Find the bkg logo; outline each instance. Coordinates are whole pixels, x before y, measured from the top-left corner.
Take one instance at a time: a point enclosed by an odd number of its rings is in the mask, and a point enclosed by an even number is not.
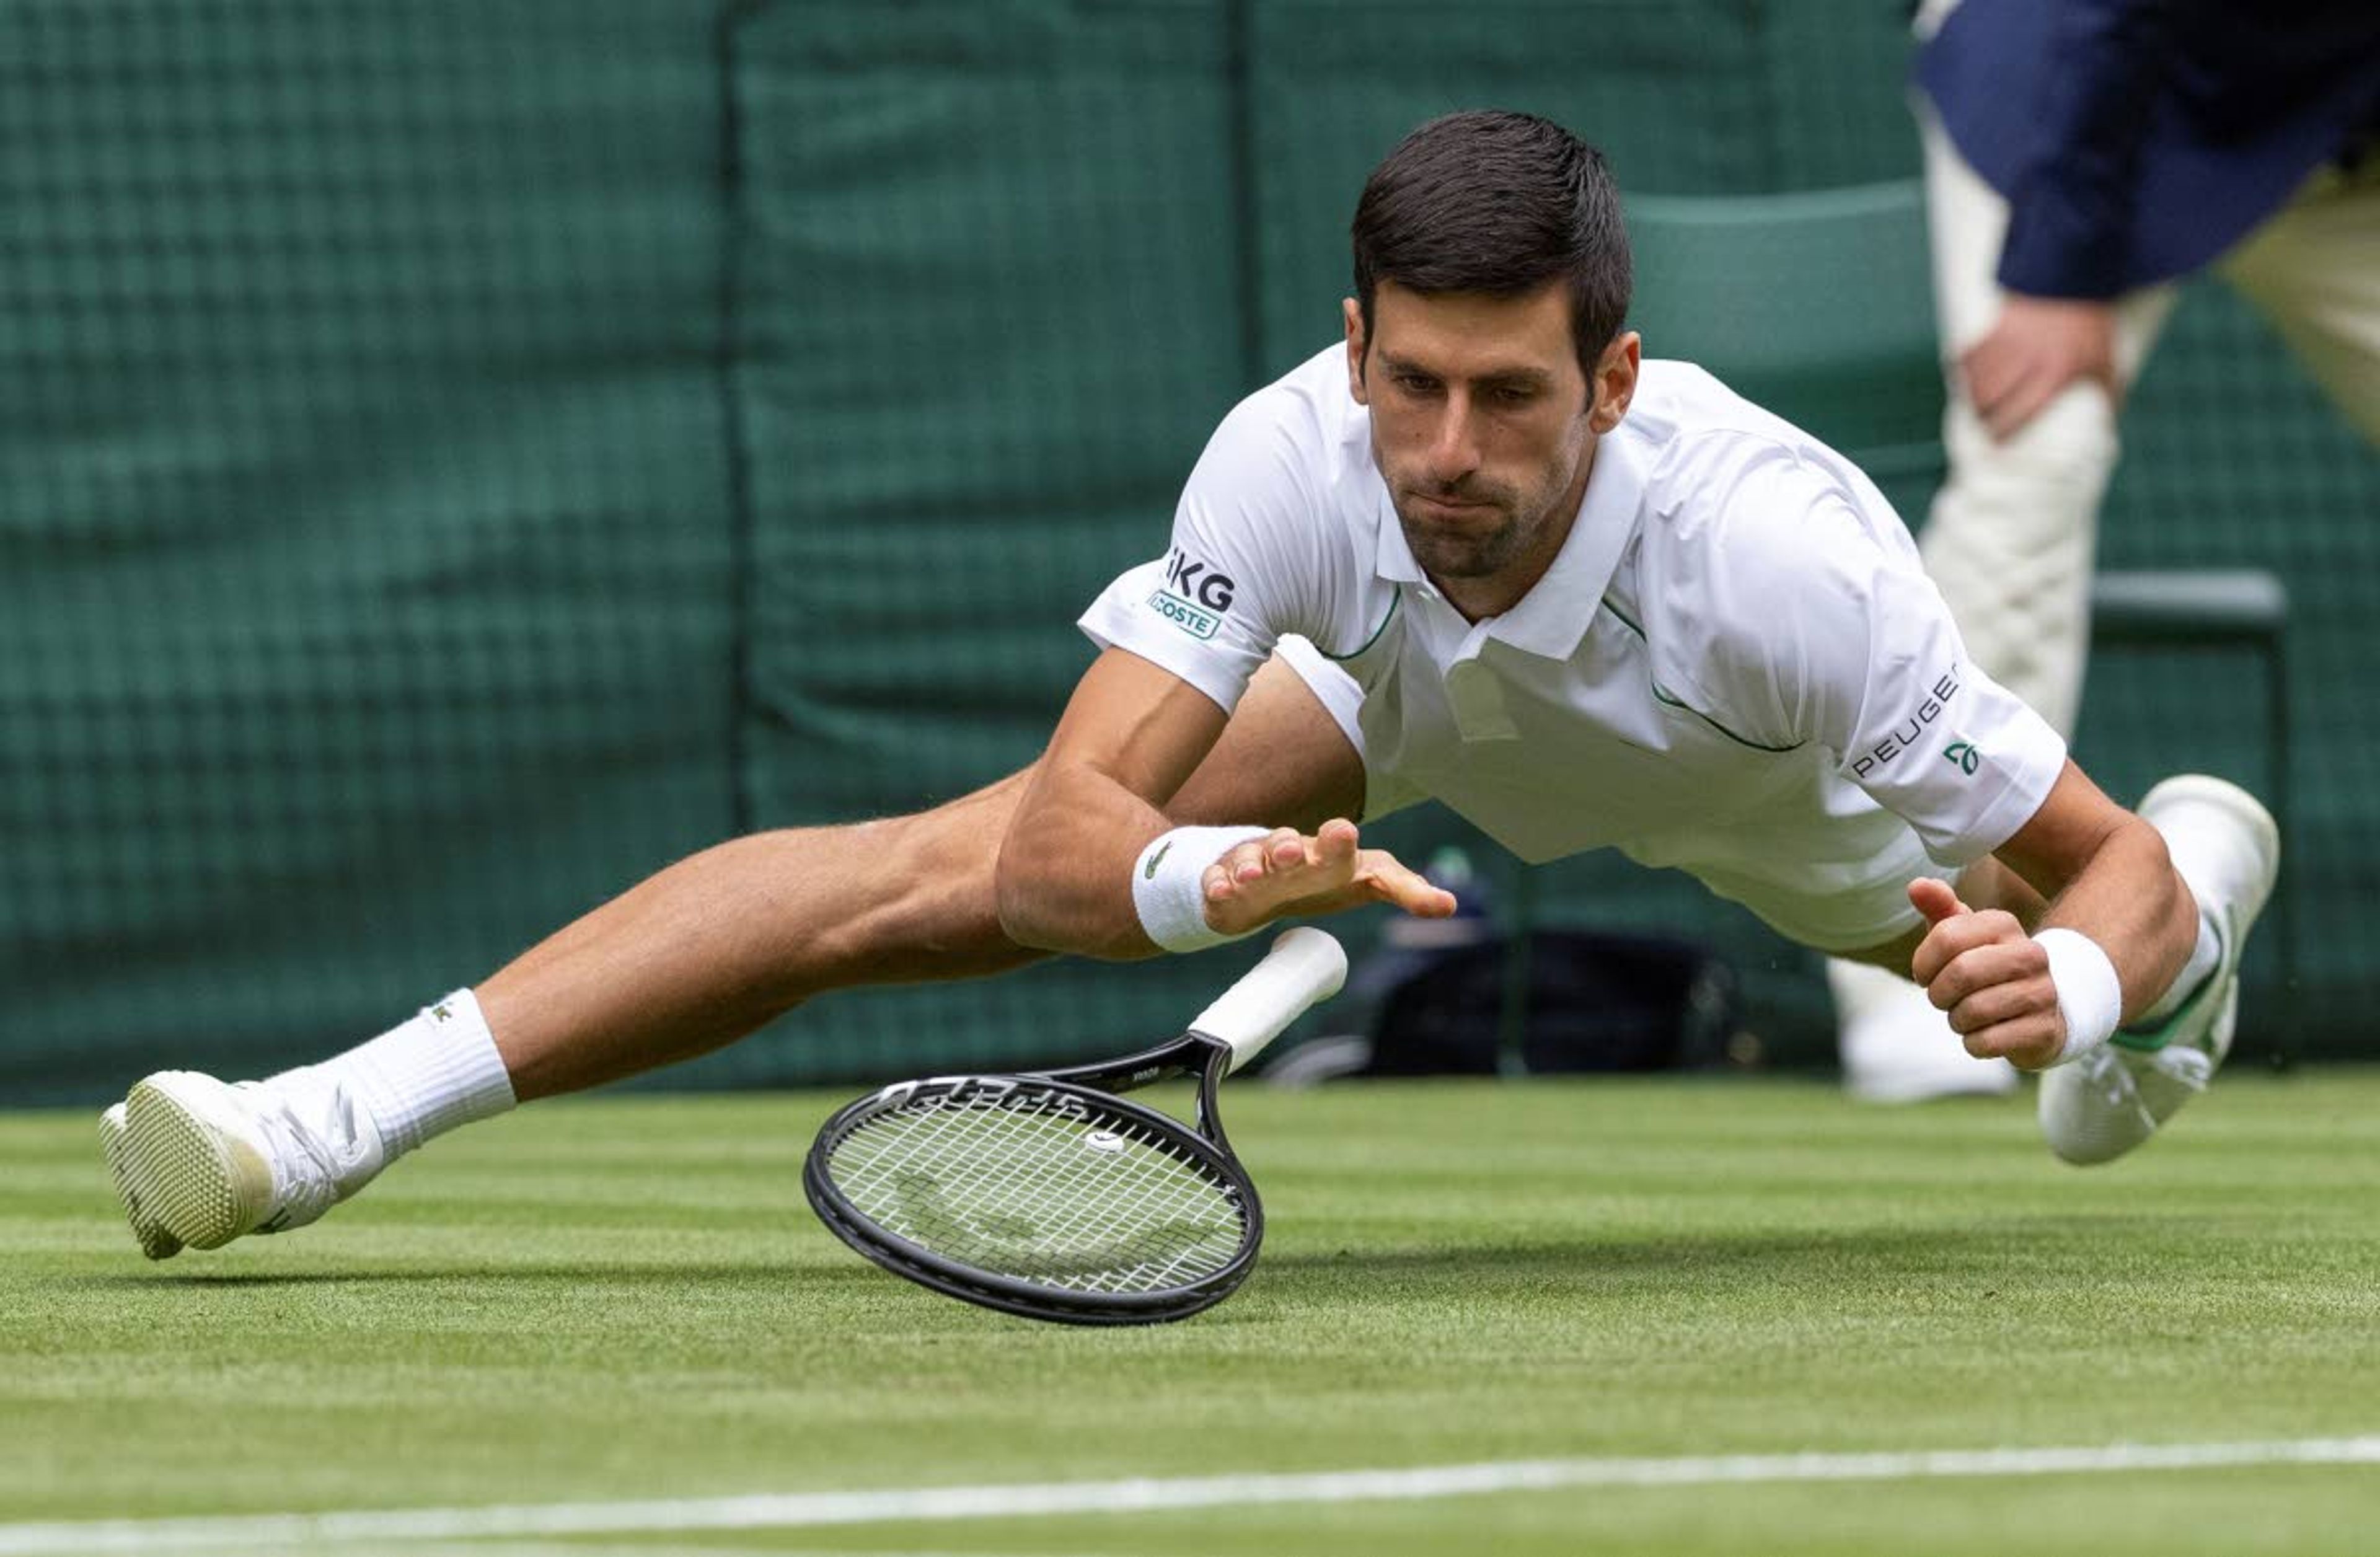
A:
[[[1978,770],[1981,756],[1978,750],[1971,742],[1961,740],[1949,743],[1944,752],[1945,759],[1972,777]]]
[[[1208,565],[1192,560],[1178,548],[1169,553],[1165,582],[1166,590],[1179,596],[1194,599],[1196,605],[1215,613],[1226,612],[1232,602],[1235,586],[1232,579],[1212,570]]]
[[[1148,606],[1195,638],[1210,640],[1220,626],[1220,614],[1231,607],[1236,588],[1232,580],[1203,563],[1194,561],[1177,547],[1168,554],[1164,586],[1148,597]]]

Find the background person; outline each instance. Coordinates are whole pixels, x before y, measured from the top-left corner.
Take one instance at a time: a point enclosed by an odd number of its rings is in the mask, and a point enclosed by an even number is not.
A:
[[[2119,456],[2118,411],[2191,275],[2218,273],[2263,312],[2349,420],[2380,444],[2380,15],[2371,0],[2282,0],[2249,6],[2217,0],[1936,0],[1920,12],[1917,70],[1938,323],[1946,368],[1948,476],[1921,534],[1921,553],[1978,663],[2070,738],[2082,691],[2098,510]],[[1840,963],[1831,967],[1847,1083],[1862,1095],[1892,1101],[2013,1087],[2013,1071],[1972,1064],[1907,984]]]

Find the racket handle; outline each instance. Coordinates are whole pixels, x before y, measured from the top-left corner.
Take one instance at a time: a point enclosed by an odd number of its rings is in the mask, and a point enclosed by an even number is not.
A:
[[[1349,967],[1344,950],[1331,934],[1308,927],[1298,927],[1281,934],[1267,955],[1190,1023],[1188,1030],[1227,1043],[1233,1052],[1227,1074],[1242,1067],[1308,1008],[1341,991]]]

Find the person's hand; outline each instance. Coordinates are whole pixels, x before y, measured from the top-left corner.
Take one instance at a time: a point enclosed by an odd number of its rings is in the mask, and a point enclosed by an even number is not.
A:
[[[1250,931],[1279,918],[1323,915],[1370,903],[1386,902],[1423,918],[1446,918],[1455,913],[1456,900],[1383,850],[1360,848],[1354,823],[1335,818],[1309,837],[1286,827],[1234,846],[1202,873],[1201,885],[1207,918],[1213,929],[1232,935]]]
[[[2064,1048],[2066,1032],[2046,949],[2030,936],[2012,914],[1998,910],[1969,910],[1946,882],[1923,877],[1910,884],[1907,894],[1932,927],[1912,957],[1912,975],[1961,1038],[1967,1052],[1979,1059],[2006,1058],[2021,1069],[2038,1070],[2055,1062]]]
[[[2085,380],[2102,383],[2112,405],[2121,398],[2114,360],[2115,312],[2113,304],[2085,299],[2042,298],[2008,295],[1998,321],[1985,337],[1961,354],[1959,363],[1970,399],[1993,437],[2003,442],[2015,435],[2070,384]]]

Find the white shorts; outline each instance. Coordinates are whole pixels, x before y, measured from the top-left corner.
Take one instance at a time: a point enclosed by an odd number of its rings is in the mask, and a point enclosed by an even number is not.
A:
[[[1925,922],[1905,894],[1912,879],[1954,875],[1930,858],[1915,830],[1850,785],[1837,783],[1805,796],[1781,796],[1778,808],[1749,826],[1708,831],[1652,845],[1617,844],[1620,852],[1649,867],[1684,870],[1718,895],[1742,905],[1779,933],[1803,945],[1831,954],[1855,953],[1887,945]],[[1434,797],[1402,783],[1395,774],[1374,766],[1360,724],[1363,690],[1352,676],[1301,638],[1286,635],[1278,641],[1276,655],[1301,677],[1364,759],[1366,777],[1365,820],[1376,820]],[[1493,819],[1470,818],[1492,833]]]

